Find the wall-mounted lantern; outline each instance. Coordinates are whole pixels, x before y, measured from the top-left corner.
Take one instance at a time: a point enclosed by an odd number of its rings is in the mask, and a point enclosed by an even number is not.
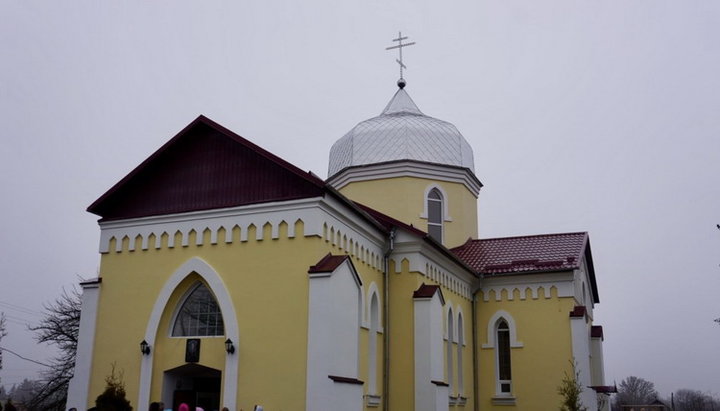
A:
[[[228,354],[232,354],[235,352],[235,348],[232,341],[228,338],[225,342],[225,347],[226,351]]]
[[[140,344],[141,352],[143,355],[149,355],[151,351],[149,344],[145,341],[147,340],[143,340]]]

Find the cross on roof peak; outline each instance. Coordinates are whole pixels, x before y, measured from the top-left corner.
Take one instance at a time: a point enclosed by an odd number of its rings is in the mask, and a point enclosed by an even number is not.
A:
[[[398,43],[397,45],[386,47],[386,50],[399,49],[399,58],[395,60],[399,64],[400,72],[400,78],[398,81],[398,86],[402,89],[406,85],[405,81],[403,77],[403,69],[407,68],[403,62],[403,58],[402,49],[408,46],[415,45],[415,42],[403,43],[403,40],[407,40],[409,37],[403,37],[401,32],[398,33],[398,38],[391,40]]]

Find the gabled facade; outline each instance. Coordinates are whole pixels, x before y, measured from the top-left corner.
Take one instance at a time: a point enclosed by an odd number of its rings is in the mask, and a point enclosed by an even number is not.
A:
[[[601,399],[590,386],[604,386],[602,366],[602,329],[592,323],[593,307],[599,300],[587,233],[477,240],[477,199],[482,185],[474,173],[472,149],[454,125],[423,115],[406,92],[403,84],[380,116],[362,122],[332,147],[328,181],[303,171],[201,115],[87,209],[100,216],[100,278],[83,283],[83,307],[75,375],[70,386],[68,407],[84,410],[93,405],[113,367],[124,375],[128,397],[137,410],[159,401],[176,410],[181,402],[210,409],[250,410],[261,404],[265,410],[448,410],[497,409],[547,410],[558,405],[557,386],[574,361],[584,387],[583,403],[593,411]]]

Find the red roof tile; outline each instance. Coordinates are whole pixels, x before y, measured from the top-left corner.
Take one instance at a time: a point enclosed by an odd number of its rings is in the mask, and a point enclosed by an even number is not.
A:
[[[591,337],[594,338],[599,338],[604,339],[603,329],[602,326],[596,325],[595,325],[591,327]]]
[[[517,274],[528,274],[553,271],[564,271],[577,269],[584,257],[587,263],[594,302],[599,302],[593,264],[590,249],[588,234],[584,232],[549,234],[474,240],[470,239],[464,244],[451,250],[462,260],[480,274],[486,277]]]
[[[315,273],[332,272],[350,256],[344,255],[333,255],[329,253],[321,259],[316,265],[310,266],[308,273]]]
[[[578,233],[551,234],[516,237],[470,240],[463,245],[451,250],[477,271],[487,275],[510,273],[518,273],[536,271],[565,270],[578,268],[584,251],[588,233],[580,232]]]

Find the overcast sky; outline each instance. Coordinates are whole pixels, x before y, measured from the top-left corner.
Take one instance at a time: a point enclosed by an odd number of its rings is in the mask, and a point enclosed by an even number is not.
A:
[[[418,44],[405,50],[407,90],[424,113],[454,123],[474,148],[476,174],[484,184],[479,200],[480,238],[571,231],[589,231],[601,302],[595,310],[595,323],[604,326],[607,384],[634,374],[654,382],[663,396],[681,387],[720,393],[720,326],[712,321],[720,315],[720,233],[715,226],[720,220],[720,2],[643,0],[383,1],[338,2],[334,1],[271,2],[97,1],[51,2],[0,0],[0,266],[0,308],[10,320],[2,345],[32,359],[47,361],[51,350],[36,346],[24,324],[37,322],[43,305],[80,280],[97,276],[99,262],[97,217],[84,211],[88,205],[201,113],[305,170],[326,177],[329,147],[360,121],[379,114],[396,89],[396,55],[385,51],[400,30]],[[34,376],[39,367],[6,353],[0,381],[8,386]]]

